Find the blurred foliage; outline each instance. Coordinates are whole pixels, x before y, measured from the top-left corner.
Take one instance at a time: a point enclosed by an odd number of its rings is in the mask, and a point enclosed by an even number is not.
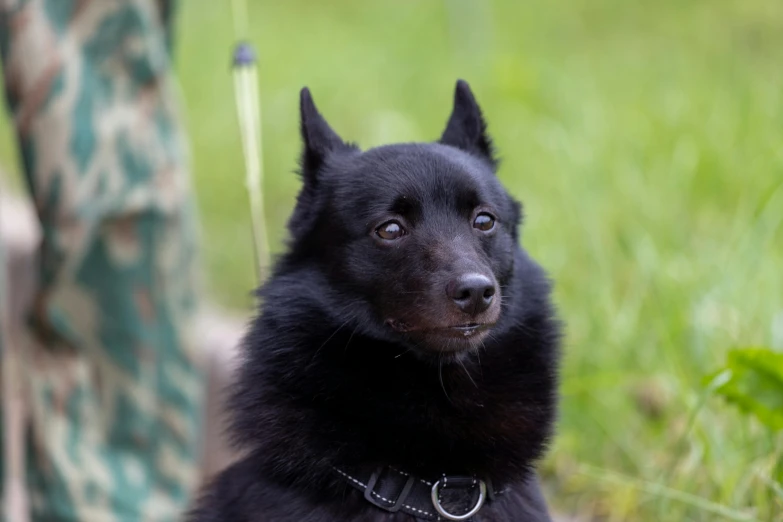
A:
[[[745,412],[754,416],[762,423],[775,430],[783,430],[783,354],[764,348],[743,348],[731,350],[728,354],[726,366],[710,378],[708,382],[715,383],[715,392],[722,396],[730,402],[735,404]]]
[[[286,223],[299,183],[294,171],[299,148],[297,112],[298,89],[309,85],[322,112],[344,138],[368,147],[387,142],[437,139],[446,122],[456,77],[468,79],[481,104],[503,159],[500,178],[525,205],[524,245],[550,272],[556,284],[556,299],[567,325],[561,417],[556,442],[542,468],[553,501],[564,510],[612,521],[783,520],[783,500],[776,478],[783,455],[783,437],[703,390],[702,375],[722,365],[731,346],[783,346],[783,3],[779,0],[545,0],[445,1],[353,0],[250,1],[250,34],[260,53],[267,221],[274,250],[282,250]],[[233,42],[230,2],[183,1],[178,26],[177,60],[193,150],[195,183],[203,220],[204,251],[213,295],[223,303],[247,311],[254,282],[253,256],[229,65]],[[0,162],[11,154],[7,128],[0,127]]]

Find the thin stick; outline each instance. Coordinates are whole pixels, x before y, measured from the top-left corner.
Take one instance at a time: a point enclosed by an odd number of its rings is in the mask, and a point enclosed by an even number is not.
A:
[[[235,48],[233,61],[234,73],[234,86],[238,120],[240,129],[246,172],[245,184],[248,192],[257,275],[259,283],[263,281],[265,269],[269,266],[269,249],[265,223],[263,196],[263,162],[261,140],[261,114],[256,55],[249,43],[239,42]],[[247,33],[247,7],[244,0],[233,0],[234,28],[238,40]]]

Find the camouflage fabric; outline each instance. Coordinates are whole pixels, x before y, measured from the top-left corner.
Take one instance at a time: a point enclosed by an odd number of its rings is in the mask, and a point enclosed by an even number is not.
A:
[[[40,273],[41,291],[31,315],[30,340],[23,356],[30,416],[27,438],[27,479],[33,521],[166,521],[178,519],[198,479],[197,460],[200,443],[203,375],[191,328],[197,305],[197,282],[195,210],[190,192],[186,145],[179,125],[171,65],[171,2],[149,0],[0,0],[0,39],[7,100],[17,134],[26,178],[43,230]]]

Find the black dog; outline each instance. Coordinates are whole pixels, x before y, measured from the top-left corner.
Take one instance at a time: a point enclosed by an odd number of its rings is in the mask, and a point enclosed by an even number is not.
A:
[[[451,520],[536,522],[550,520],[534,468],[552,432],[556,414],[559,329],[549,297],[550,285],[542,269],[517,245],[521,206],[505,192],[495,175],[497,165],[481,112],[466,82],[457,82],[453,113],[439,142],[383,146],[363,152],[342,140],[319,114],[307,89],[301,91],[302,188],[289,224],[292,242],[261,291],[262,308],[244,340],[244,361],[232,399],[232,433],[246,456],[216,478],[189,516],[192,522],[294,521],[298,522]]]

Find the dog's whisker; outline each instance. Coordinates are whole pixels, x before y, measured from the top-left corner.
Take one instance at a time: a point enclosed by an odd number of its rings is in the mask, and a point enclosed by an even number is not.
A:
[[[468,369],[462,361],[461,357],[457,357],[457,360],[464,370],[466,374],[469,379],[478,390],[478,386],[477,384],[472,377]]]
[[[522,330],[523,332],[534,335],[540,333],[541,333],[542,330],[530,326],[523,321],[519,321],[514,323],[514,325]]]
[[[409,348],[405,350],[399,354],[394,357],[394,359],[396,359],[408,353],[413,350],[413,347],[409,347]]]
[[[480,344],[477,348],[475,353],[476,353],[479,370],[480,373],[483,381],[483,369],[480,356],[481,350],[486,349],[485,342],[486,341],[482,340],[481,339]]]
[[[358,324],[353,330],[344,348],[344,353],[347,353],[347,350],[350,343],[359,327]]]
[[[354,318],[350,317],[335,330],[318,348],[314,353],[312,357],[310,362],[312,362],[324,346],[346,325]]]
[[[495,342],[497,342],[497,338],[494,333],[495,332],[490,331],[488,332],[487,333],[487,338],[492,341]],[[482,348],[486,349],[486,346],[484,341],[482,341]]]
[[[446,390],[446,388],[443,379],[442,371],[442,367],[443,359],[442,360],[443,353],[441,352],[438,359],[439,363],[439,378],[442,390],[443,390],[444,394],[449,402],[452,403],[452,402]]]

